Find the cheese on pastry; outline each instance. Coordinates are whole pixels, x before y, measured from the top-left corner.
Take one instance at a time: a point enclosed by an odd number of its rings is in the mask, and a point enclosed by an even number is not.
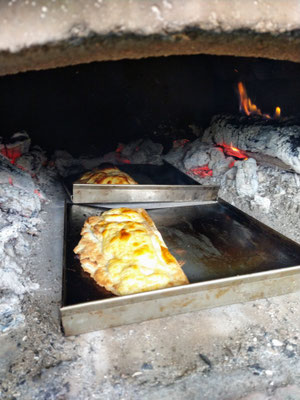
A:
[[[120,170],[116,167],[108,167],[101,169],[94,169],[93,171],[87,172],[79,179],[79,183],[90,184],[137,184],[137,182],[132,179],[128,174]]]
[[[79,255],[82,268],[101,286],[116,295],[124,295],[186,284],[190,283],[175,258],[171,255],[153,221],[144,209],[132,209],[122,207],[103,212],[101,216],[92,216],[86,220],[81,232],[82,238],[73,251]]]

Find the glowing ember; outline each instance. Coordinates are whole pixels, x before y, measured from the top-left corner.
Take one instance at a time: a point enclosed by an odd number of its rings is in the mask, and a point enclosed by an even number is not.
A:
[[[213,175],[213,171],[208,166],[208,164],[194,168],[191,168],[190,171],[194,174],[202,178],[208,177],[212,177]]]
[[[8,178],[9,184],[13,186],[13,181],[11,177]]]
[[[129,159],[123,158],[121,157],[119,160],[124,163],[129,164],[131,164],[131,161]]]
[[[18,158],[22,155],[20,151],[18,149],[10,148],[12,149],[7,148],[6,151],[7,149],[7,156],[10,160],[11,158],[11,163],[14,164],[15,164],[17,158]]]
[[[124,148],[124,144],[120,143],[119,142],[117,149],[115,151],[117,154],[117,158],[118,162],[127,164],[131,164],[131,161],[129,159],[122,157],[122,155],[121,154]],[[137,148],[134,150],[138,151],[139,149],[139,147],[135,147]]]
[[[124,145],[121,143],[119,143],[119,144],[116,150],[114,150],[118,153],[121,153],[124,148]]]
[[[187,143],[191,140],[185,139],[177,139],[179,140],[174,140],[173,143],[173,147],[175,148],[184,147],[186,143]]]
[[[42,196],[40,192],[36,189],[34,191],[35,195],[36,193],[41,199],[42,197]]]
[[[238,149],[238,148],[233,146],[232,143],[229,145],[223,142],[223,143],[217,145],[217,147],[223,151],[226,156],[231,156],[235,157],[239,159],[247,160],[248,158],[247,153],[242,150]]]
[[[22,154],[19,149],[15,148],[9,148],[5,146],[1,150],[1,154],[8,158],[12,164],[15,164],[16,161]]]
[[[252,103],[251,99],[248,97],[245,86],[242,82],[238,82],[238,88],[240,100],[240,111],[244,111],[248,116],[251,115],[259,115],[265,118],[270,119],[272,118],[269,114],[265,114],[261,112],[261,111],[256,105]],[[280,107],[276,107],[275,113],[274,116],[275,119],[280,118],[281,112]]]

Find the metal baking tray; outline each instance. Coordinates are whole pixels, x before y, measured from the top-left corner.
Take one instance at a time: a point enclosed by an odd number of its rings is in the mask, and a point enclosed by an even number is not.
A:
[[[213,194],[216,199],[219,186],[202,186],[197,182],[171,165],[165,162],[163,165],[147,165],[125,164],[118,167],[123,171],[127,173],[140,184],[136,185],[113,185],[91,184],[83,184],[78,182],[79,176],[68,177],[64,182],[73,203],[78,204],[118,203],[137,202],[183,202],[199,200],[210,200]]]
[[[96,285],[89,275],[83,272],[78,259],[74,256],[73,249],[79,241],[81,229],[86,218],[92,215],[99,215],[104,210],[88,206],[70,204],[66,206],[65,247],[65,258],[63,280],[63,302],[61,310],[62,323],[65,335],[74,335],[96,330],[158,318],[198,310],[274,296],[300,290],[300,246],[225,202],[220,200],[206,204],[168,208],[152,209],[149,213],[163,237],[171,253],[180,261],[185,261],[183,268],[190,281],[188,285],[119,297],[109,294]]]

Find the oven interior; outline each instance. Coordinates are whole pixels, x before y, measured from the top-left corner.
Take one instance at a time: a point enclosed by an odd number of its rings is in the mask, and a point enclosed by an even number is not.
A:
[[[100,155],[116,149],[119,142],[126,143],[142,138],[149,138],[156,142],[163,144],[165,154],[170,150],[173,140],[182,139],[192,140],[200,137],[214,115],[222,113],[239,114],[238,82],[243,82],[251,99],[263,112],[272,114],[277,106],[281,107],[283,117],[290,116],[297,117],[299,113],[300,81],[300,69],[297,63],[274,60],[222,56],[192,55],[144,59],[101,62],[48,70],[23,73],[1,77],[0,82],[1,135],[6,142],[11,134],[24,130],[28,132],[34,144],[39,144],[50,156],[56,149],[66,150],[76,157],[86,154]]]

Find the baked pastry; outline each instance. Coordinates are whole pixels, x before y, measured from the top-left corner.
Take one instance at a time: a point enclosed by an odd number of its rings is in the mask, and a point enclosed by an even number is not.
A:
[[[103,212],[101,216],[92,216],[86,220],[81,232],[82,238],[73,251],[79,255],[82,268],[101,286],[116,295],[124,295],[188,284],[188,280],[176,259],[170,253],[154,223],[148,214],[144,209],[132,209],[122,207]]]
[[[122,171],[118,168],[114,166],[107,167],[100,169],[95,169],[91,171],[87,172],[79,179],[78,183],[91,184],[137,184],[137,182],[133,179],[126,173]]]

